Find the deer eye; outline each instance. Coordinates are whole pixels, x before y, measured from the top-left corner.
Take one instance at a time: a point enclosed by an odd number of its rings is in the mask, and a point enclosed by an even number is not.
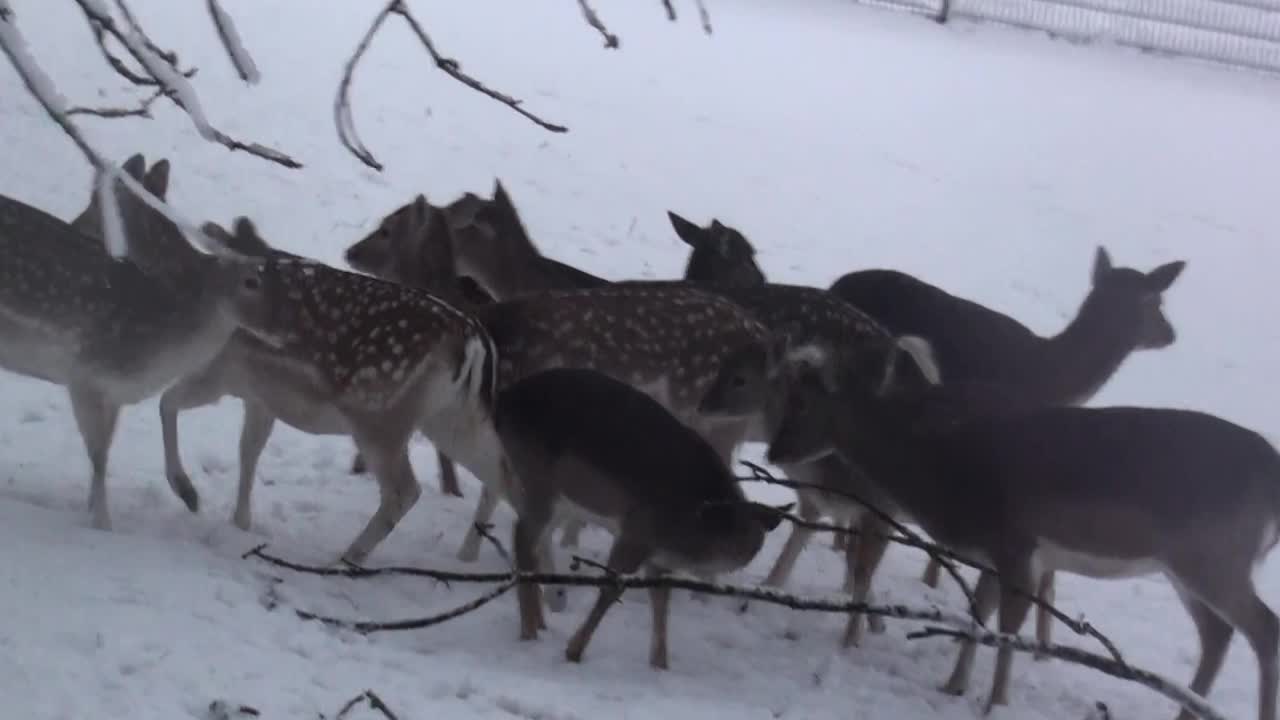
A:
[[[257,291],[261,289],[261,280],[256,275],[243,278],[242,283],[243,288],[250,291]]]

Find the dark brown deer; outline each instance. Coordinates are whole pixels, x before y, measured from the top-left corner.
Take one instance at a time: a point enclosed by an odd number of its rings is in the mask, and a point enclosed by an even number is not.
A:
[[[700,227],[669,210],[668,217],[678,237],[690,246],[691,250],[683,276],[685,280],[698,284],[725,287],[751,287],[766,284],[765,275],[755,260],[756,250],[741,232],[722,223],[714,217],[708,226]]]
[[[245,412],[240,443],[240,482],[233,522],[246,530],[250,522],[250,498],[258,460],[277,418],[306,433],[350,435],[379,483],[380,503],[372,518],[342,556],[345,561],[361,563],[415,503],[421,491],[408,460],[408,441],[417,429],[437,446],[460,455],[485,478],[500,477],[501,453],[489,422],[495,390],[496,359],[491,340],[474,318],[426,292],[282,254],[258,260],[261,300],[239,313],[242,326],[211,361],[167,390],[160,401],[169,477],[186,477],[178,452],[177,415],[181,410],[210,404],[227,394],[243,399]],[[233,235],[257,236],[249,220],[239,218]]]
[[[159,234],[191,251],[190,261],[167,270],[109,256],[101,239],[88,236],[62,220],[12,198],[0,196],[0,253],[5,257],[0,272],[0,369],[66,386],[91,465],[89,504],[93,527],[107,531],[111,526],[106,489],[107,460],[121,407],[150,397],[182,374],[207,361],[236,328],[233,306],[250,271],[233,262],[195,251],[174,225],[117,182],[113,185],[130,251],[161,241]],[[139,155],[125,162],[123,170],[162,200],[167,190],[167,164],[163,160],[144,176],[145,162]],[[183,496],[188,506],[194,509],[194,496]]]
[[[876,318],[892,332],[923,337],[932,345],[945,383],[960,382],[999,387],[1022,396],[1022,402],[1043,405],[1083,405],[1089,401],[1134,351],[1166,348],[1174,342],[1176,333],[1162,310],[1163,295],[1184,270],[1185,261],[1169,262],[1148,272],[1114,266],[1106,249],[1099,246],[1095,254],[1091,287],[1076,315],[1064,330],[1052,337],[1041,337],[1010,317],[898,271],[868,270],[848,273],[833,283],[830,291]],[[1037,635],[1044,643],[1050,641],[1052,618],[1042,607],[1037,614]],[[930,586],[938,585],[938,563],[931,561],[923,577]],[[1054,595],[1052,574],[1041,579],[1043,598],[1050,601]]]
[[[778,510],[747,501],[740,486],[717,450],[648,395],[606,375],[591,370],[563,368],[534,373],[510,385],[498,395],[495,425],[521,488],[514,498],[518,518],[512,536],[517,569],[528,573],[538,569],[538,554],[560,506],[568,504],[611,531],[615,539],[607,560],[610,570],[624,575],[646,568],[652,576],[686,568],[705,575],[731,572],[749,564],[781,517]],[[622,594],[622,587],[602,586],[593,607],[566,647],[566,659],[578,663],[603,616]],[[670,588],[656,587],[650,593],[653,614],[649,665],[660,670],[668,667],[667,636]],[[533,640],[545,625],[538,586],[524,584],[518,587],[522,640]]]
[[[1015,634],[1025,620],[1039,574],[1061,570],[1095,578],[1122,578],[1161,572],[1170,579],[1198,630],[1202,653],[1190,688],[1200,695],[1208,693],[1236,628],[1244,634],[1257,656],[1260,675],[1259,720],[1275,720],[1280,622],[1256,593],[1251,574],[1280,538],[1280,455],[1260,434],[1200,411],[1128,407],[1091,408],[1052,406],[940,424],[918,422],[934,395],[908,392],[873,393],[843,372],[835,353],[827,352],[814,371],[800,371],[775,419],[776,434],[768,452],[770,462],[800,462],[833,452],[863,465],[881,490],[938,542],[997,571],[982,574],[975,591],[978,612],[984,619],[999,607],[998,630]],[[999,651],[988,707],[1007,704],[1013,649],[1004,646]],[[976,645],[965,642],[945,690],[960,695],[967,687]]]

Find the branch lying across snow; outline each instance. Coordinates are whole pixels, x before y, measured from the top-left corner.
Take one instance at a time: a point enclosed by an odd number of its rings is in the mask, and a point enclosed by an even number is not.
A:
[[[853,492],[805,482],[779,479],[764,468],[749,461],[739,461],[752,471],[753,475],[739,481],[754,481],[797,489],[809,489],[841,496],[865,507],[868,511],[884,520],[906,537],[889,536],[891,542],[924,550],[944,568],[952,578],[957,581],[974,611],[974,598],[969,586],[961,580],[953,561],[992,575],[999,579],[999,573],[992,567],[965,557],[935,543],[925,541],[887,513]],[[1044,609],[1078,635],[1092,638],[1100,643],[1117,663],[1124,664],[1125,660],[1116,645],[1104,634],[1085,620],[1072,618],[1052,604],[1045,601],[1036,594],[1023,588],[1011,587],[1012,591],[1029,600],[1036,606]],[[830,530],[851,532],[833,525]]]
[[[546,130],[558,133],[567,132],[567,127],[549,122],[523,109],[521,100],[489,88],[477,79],[461,71],[459,63],[455,60],[441,55],[423,27],[402,0],[390,0],[379,12],[355,50],[346,62],[334,104],[335,122],[341,143],[363,163],[374,170],[380,171],[385,168],[372,154],[360,139],[354,125],[349,94],[354,71],[380,28],[391,14],[400,15],[415,34],[438,68],[454,79],[472,89],[498,101]]]
[[[378,712],[387,720],[398,720],[396,715],[381,698],[372,690],[367,690],[346,702],[332,720],[344,720],[357,705],[362,702],[367,702],[370,708]],[[320,720],[327,720],[323,714]]]
[[[220,144],[232,151],[242,151],[289,168],[301,168],[302,164],[283,152],[255,142],[244,142],[228,136],[210,123],[197,94],[185,75],[176,68],[173,56],[162,51],[149,39],[123,0],[115,0],[125,19],[126,26],[123,30],[113,18],[102,0],[75,0],[97,33],[102,32],[116,39],[143,68],[150,79],[164,90],[163,94],[188,115],[200,136],[211,142]],[[238,45],[239,41],[229,17],[223,13],[222,18],[228,25],[217,27],[225,45],[231,38]],[[234,63],[246,61],[252,70],[252,77],[257,78],[257,72],[242,46],[238,50],[228,48]],[[124,65],[115,66],[119,73]],[[215,23],[220,19],[215,12]]]
[[[976,627],[970,619],[934,608],[929,610],[900,605],[880,605],[804,597],[762,587],[747,587],[705,582],[674,575],[622,575],[591,561],[574,557],[574,566],[589,565],[602,570],[599,575],[543,573],[468,573],[398,566],[373,568],[312,566],[291,562],[267,553],[263,544],[243,553],[242,558],[255,558],[272,565],[299,573],[357,579],[389,575],[418,577],[447,582],[499,583],[498,587],[470,602],[446,612],[424,618],[389,622],[355,621],[323,616],[295,609],[295,614],[302,618],[365,634],[384,631],[418,629],[440,624],[482,607],[524,582],[543,585],[638,588],[666,587],[711,595],[759,601],[802,611],[845,613],[856,611],[871,615],[931,623],[924,629],[907,635],[911,640],[942,636],[970,640],[989,647],[1007,646],[1018,652],[1031,653],[1040,651],[1049,656],[1144,686],[1182,705],[1204,720],[1225,720],[1224,716],[1190,690],[1156,673],[1132,666],[1122,661],[1073,647],[1054,644],[1042,645],[1030,638],[987,631]]]
[[[72,107],[66,111],[66,115],[87,115],[104,118],[143,117],[152,118],[150,110],[155,101],[164,95],[164,90],[160,87],[135,107],[130,108],[122,107],[108,107],[94,108],[78,106]]]
[[[1116,678],[1140,684],[1177,703],[1203,720],[1225,720],[1225,716],[1192,691],[1153,672],[1075,647],[1053,644],[1046,645],[1018,635],[1009,635],[971,628],[961,629],[946,627],[927,627],[922,630],[908,634],[907,639],[912,640],[941,637],[972,641],[982,645],[995,648],[1006,647],[1021,653],[1036,653],[1086,667]]]

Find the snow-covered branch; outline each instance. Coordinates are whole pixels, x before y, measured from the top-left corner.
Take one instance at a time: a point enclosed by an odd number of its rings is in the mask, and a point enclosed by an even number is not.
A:
[[[242,151],[289,168],[301,168],[301,163],[284,153],[256,142],[244,142],[228,136],[210,123],[200,102],[198,95],[186,76],[176,67],[175,58],[159,49],[145,33],[124,0],[115,0],[124,18],[124,27],[117,23],[103,0],[75,0],[96,32],[105,33],[117,40],[142,67],[147,77],[164,90],[163,94],[188,115],[200,135],[208,141],[220,144],[232,151]],[[229,17],[222,13],[221,19],[228,24],[217,27],[239,71],[239,61],[246,60],[255,80],[258,73],[243,48],[232,49],[231,40],[238,47],[239,40]],[[219,21],[218,10],[214,13],[216,25]]]
[[[242,42],[237,29],[231,16],[223,10],[218,0],[208,0],[207,7],[221,41],[228,55],[240,78],[247,83],[256,84],[260,79],[260,75],[255,63]]]

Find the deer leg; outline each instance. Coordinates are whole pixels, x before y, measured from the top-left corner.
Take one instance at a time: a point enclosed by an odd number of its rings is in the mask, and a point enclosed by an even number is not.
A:
[[[550,574],[555,573],[555,562],[554,549],[551,542],[552,528],[548,527],[541,536],[539,544],[540,571]],[[543,587],[543,595],[548,609],[555,613],[563,612],[567,606],[567,588],[563,586]]]
[[[669,668],[667,640],[668,630],[669,607],[671,595],[671,587],[651,587],[649,591],[652,616],[650,659],[651,668],[665,670]],[[663,575],[662,571],[651,567],[648,573],[650,577],[659,577]]]
[[[1173,583],[1183,604],[1194,623],[1199,637],[1201,654],[1190,688],[1195,693],[1203,697],[1209,692],[1220,670],[1235,629],[1211,608],[1180,587],[1176,581]],[[1177,716],[1178,720],[1192,720],[1195,716],[1189,711],[1183,708]]]
[[[861,520],[859,524],[862,533],[857,539],[850,538],[846,556],[847,575],[852,578],[852,597],[855,602],[868,602],[872,599],[871,584],[874,574],[882,560],[889,543],[889,529],[886,523],[868,513]],[[860,644],[863,634],[862,625],[863,613],[856,611],[850,615],[842,645],[848,647]],[[880,631],[884,631],[882,622]]]
[[[1216,556],[1211,559],[1189,563],[1187,568],[1175,568],[1177,580],[1202,603],[1213,610],[1220,618],[1243,634],[1255,652],[1259,670],[1259,720],[1276,720],[1279,651],[1280,647],[1280,619],[1257,595],[1251,576],[1251,562],[1229,563],[1230,558]],[[1212,647],[1205,647],[1202,638],[1202,656],[1193,682],[1200,681],[1207,693],[1216,676],[1221,660],[1213,663]],[[1179,717],[1190,717],[1184,708]],[[1246,560],[1252,560],[1246,555],[1239,555]]]
[[[922,576],[922,580],[928,587],[935,588],[939,586],[941,574],[941,563],[935,558],[930,558],[927,566]]]
[[[214,361],[195,373],[186,376],[162,393],[159,404],[166,478],[172,490],[183,502],[191,512],[197,512],[199,505],[198,495],[182,463],[178,435],[178,414],[185,410],[210,405],[218,401],[225,393],[218,363]]]
[[[814,532],[812,529],[795,524],[764,584],[768,586],[779,587],[785,585],[794,568],[795,563]],[[820,509],[814,501],[811,493],[816,491],[802,489],[797,492],[798,505],[797,512],[801,519],[810,522],[816,521],[820,516]]]
[[[362,564],[372,550],[386,538],[399,521],[417,501],[421,491],[410,465],[407,449],[408,432],[405,432],[400,442],[376,442],[357,436],[356,441],[361,453],[366,459],[379,484],[380,498],[379,506],[365,527],[344,553],[341,559],[354,564]]]
[[[351,474],[364,474],[367,470],[367,464],[363,456],[358,449],[357,450],[353,457],[350,469]]]
[[[951,675],[942,689],[946,693],[959,696],[964,694],[967,689],[977,644],[968,640],[961,641],[961,647]],[[994,574],[982,572],[974,590],[975,602],[978,619],[985,623],[990,617],[1000,599],[1000,587],[998,579]]]
[[[436,450],[439,471],[440,487],[442,494],[460,497],[464,497],[459,485],[455,463],[446,455],[442,451]]]
[[[110,402],[97,390],[81,385],[68,388],[74,417],[86,448],[91,467],[91,477],[88,503],[93,528],[106,531],[112,529],[107,502],[105,477],[108,456],[119,412],[119,406]]]
[[[539,547],[543,544],[551,514],[550,509],[544,504],[536,503],[521,509],[513,529],[513,549],[516,570],[520,572],[535,572],[539,565]],[[540,586],[523,582],[517,586],[517,598],[520,617],[520,640],[535,640],[540,629],[545,629],[545,619],[542,612],[542,595]]]
[[[1051,629],[1054,618],[1048,608],[1043,606],[1036,606],[1036,633],[1037,641],[1042,648],[1051,645]],[[1054,576],[1053,572],[1045,572],[1040,575],[1037,597],[1045,604],[1052,605],[1056,594],[1055,589]],[[1050,658],[1042,650],[1038,650],[1032,654],[1035,661],[1043,661]]]
[[[584,521],[574,518],[564,523],[561,528],[561,537],[559,545],[566,548],[574,547],[578,547],[580,534],[585,525]]]
[[[482,537],[478,528],[488,525],[499,499],[498,493],[486,483],[482,486],[480,497],[472,521],[457,555],[458,559],[464,562],[474,562],[478,557]]]
[[[239,479],[236,504],[233,513],[232,520],[235,527],[247,532],[251,525],[251,496],[256,474],[257,466],[262,452],[271,434],[276,419],[262,404],[252,401],[244,400],[244,414],[239,445]]]
[[[571,638],[566,647],[566,659],[571,662],[580,662],[585,649],[595,631],[606,612],[622,596],[623,588],[614,584],[601,586],[595,603],[583,623]],[[629,541],[624,531],[617,539],[611,549],[607,564],[612,571],[621,574],[632,574],[647,561],[652,552],[649,548]]]
[[[843,553],[847,552],[849,544],[853,539],[849,533],[833,532],[831,548],[838,553]]]
[[[1003,634],[1016,635],[1026,619],[1032,604],[1029,594],[1034,588],[1033,576],[1027,563],[1001,568],[998,630]],[[1008,691],[1014,654],[1013,647],[1001,646],[998,650],[991,691],[982,713],[987,716],[995,706],[1004,706],[1008,704]]]

